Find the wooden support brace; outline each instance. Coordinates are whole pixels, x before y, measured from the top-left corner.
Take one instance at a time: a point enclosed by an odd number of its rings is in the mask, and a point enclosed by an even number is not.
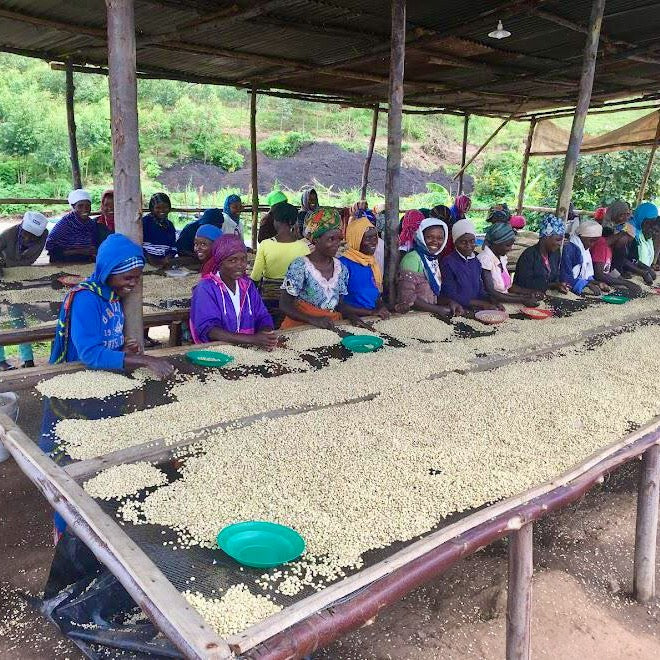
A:
[[[531,608],[533,561],[533,523],[528,523],[509,535],[508,569],[509,575],[508,579],[506,653],[506,660],[529,660],[530,656],[531,628]]]
[[[257,250],[258,224],[258,210],[259,202],[258,179],[257,149],[256,126],[256,117],[257,95],[256,87],[253,86],[251,91],[250,100],[250,142],[251,164],[252,211],[251,245],[253,250]]]
[[[648,449],[643,455],[638,491],[636,530],[635,539],[633,593],[636,599],[644,604],[654,598],[655,594],[656,551],[660,486],[660,445],[656,444]]]
[[[519,214],[522,212],[524,200],[524,195],[525,191],[527,174],[529,159],[531,151],[534,133],[537,122],[536,118],[532,117],[529,128],[522,166],[521,176],[516,213]]]
[[[73,186],[75,190],[82,188],[82,182],[79,162],[77,142],[74,105],[74,96],[75,90],[72,64],[70,60],[66,62],[65,76],[66,78],[66,103],[67,123]]]
[[[375,104],[373,112],[371,132],[369,145],[363,168],[360,198],[361,200],[366,199],[370,166],[373,155],[377,133],[378,117],[380,109],[378,104]]]
[[[458,195],[461,195],[463,192],[464,178],[464,171],[466,166],[467,150],[468,135],[469,121],[469,114],[465,114],[464,120],[463,133],[462,149],[461,160],[461,169],[459,177],[458,191]]]

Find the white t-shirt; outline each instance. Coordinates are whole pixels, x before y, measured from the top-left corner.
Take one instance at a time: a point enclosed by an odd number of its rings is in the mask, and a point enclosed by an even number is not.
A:
[[[228,287],[226,287],[232,302],[234,308],[237,321],[237,327],[240,327],[240,289],[237,282],[235,284],[235,291],[233,291]]]

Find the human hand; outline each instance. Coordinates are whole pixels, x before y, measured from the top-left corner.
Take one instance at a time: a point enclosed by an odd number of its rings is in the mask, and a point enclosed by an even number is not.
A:
[[[464,315],[464,308],[458,303],[454,301],[450,301],[449,304],[450,316],[460,316]]]
[[[144,366],[148,368],[157,378],[161,380],[167,378],[174,372],[174,368],[170,363],[163,359],[149,356],[144,356]]]
[[[309,322],[313,325],[322,329],[326,329],[333,330],[335,329],[335,325],[332,319],[328,317],[315,317]]]
[[[642,278],[647,285],[652,285],[656,277],[656,274],[652,271],[648,270],[643,272]]]
[[[261,331],[252,336],[252,343],[258,346],[260,346],[269,351],[271,351],[277,346],[279,338],[277,334],[272,330],[264,330],[266,331]]]
[[[136,355],[142,352],[139,344],[136,339],[130,339],[125,340],[123,348],[123,352],[129,354],[134,354]]]
[[[384,320],[389,319],[391,315],[389,310],[385,306],[381,306],[376,312],[376,314],[380,319]]]
[[[524,300],[523,299],[523,304],[528,307],[538,307],[540,303],[538,299],[535,297],[531,297]]]

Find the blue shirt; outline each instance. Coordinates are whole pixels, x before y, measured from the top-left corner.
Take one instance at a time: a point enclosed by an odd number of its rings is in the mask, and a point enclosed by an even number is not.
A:
[[[348,271],[349,277],[347,285],[348,293],[343,299],[347,304],[355,307],[367,309],[376,309],[377,302],[380,296],[380,292],[376,284],[371,267],[357,263],[343,256],[338,258]]]
[[[569,285],[574,293],[581,294],[592,278],[586,279],[575,277],[573,270],[575,266],[582,266],[583,260],[580,250],[576,245],[569,241],[565,241],[561,257],[559,277],[560,281]]]
[[[143,250],[148,255],[160,258],[167,256],[172,256],[176,255],[176,233],[175,228],[172,222],[166,219],[157,221],[155,217],[149,213],[143,217]]]
[[[482,269],[480,261],[474,256],[467,259],[455,250],[441,260],[440,265],[442,277],[441,293],[464,307],[470,306],[470,300],[487,300],[487,294],[484,287],[481,274]]]

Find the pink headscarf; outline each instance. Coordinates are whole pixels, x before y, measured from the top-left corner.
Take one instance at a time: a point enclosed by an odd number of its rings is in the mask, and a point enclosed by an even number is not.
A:
[[[600,207],[595,210],[594,215],[594,220],[602,224],[605,217],[607,211],[607,207]]]
[[[513,215],[510,220],[510,224],[512,228],[516,230],[520,230],[524,228],[526,224],[526,221],[523,215]]]
[[[459,195],[456,199],[455,204],[456,208],[461,214],[465,214],[470,209],[471,205],[471,199],[466,195]]]
[[[415,234],[421,223],[425,218],[422,212],[418,210],[409,210],[403,215],[401,230],[399,236],[399,247],[408,250],[413,248]]]
[[[201,274],[202,278],[217,272],[220,265],[224,260],[235,254],[248,252],[242,239],[232,234],[224,234],[213,242],[211,257],[202,265]]]

